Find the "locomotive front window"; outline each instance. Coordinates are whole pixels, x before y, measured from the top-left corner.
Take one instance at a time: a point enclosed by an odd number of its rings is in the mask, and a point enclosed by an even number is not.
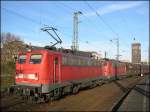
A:
[[[42,55],[40,54],[33,54],[32,56],[31,54],[30,60],[30,64],[40,64],[41,63]]]
[[[20,63],[18,64],[22,64],[25,63],[26,59],[26,55],[20,55],[19,58],[18,62]]]

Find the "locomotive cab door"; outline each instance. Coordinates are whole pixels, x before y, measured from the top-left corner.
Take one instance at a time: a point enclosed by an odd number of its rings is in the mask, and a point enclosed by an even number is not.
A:
[[[60,56],[58,55],[54,55],[53,62],[53,83],[57,83],[60,82],[60,68],[61,70],[60,66],[61,68],[60,63],[61,65],[60,60]]]

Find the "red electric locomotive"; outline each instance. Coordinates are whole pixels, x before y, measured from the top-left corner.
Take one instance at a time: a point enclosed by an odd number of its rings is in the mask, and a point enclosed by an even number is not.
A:
[[[118,61],[106,59],[104,60],[102,60],[102,75],[106,76],[108,79],[112,80],[116,79],[116,74],[118,78],[121,78],[126,75],[126,68],[125,63],[123,63]]]
[[[101,84],[102,80],[106,79],[102,75],[101,66],[101,62],[98,60],[87,57],[75,55],[69,53],[65,53],[54,51],[43,49],[40,50],[35,50],[24,52],[25,53],[21,52],[20,51],[18,59],[16,63],[16,88],[25,92],[22,93],[35,94],[38,98],[46,100],[53,98],[57,98],[63,94],[69,93],[74,92],[72,93],[77,93],[79,89],[90,86],[96,86],[97,84]]]

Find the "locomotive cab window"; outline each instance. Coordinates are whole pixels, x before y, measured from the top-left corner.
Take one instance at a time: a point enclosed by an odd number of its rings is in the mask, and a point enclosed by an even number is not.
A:
[[[19,64],[24,64],[26,60],[26,55],[20,55],[18,60]]]
[[[33,54],[32,56],[31,54],[30,60],[30,64],[40,64],[41,63],[42,55],[40,54]]]

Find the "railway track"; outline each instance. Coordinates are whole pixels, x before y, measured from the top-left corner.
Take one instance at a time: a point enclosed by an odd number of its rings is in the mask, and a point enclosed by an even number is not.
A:
[[[117,98],[134,87],[134,85],[142,79],[142,77],[130,77],[132,78],[128,78],[124,79],[114,82],[107,83],[101,86],[86,90],[80,91],[78,94],[74,95],[64,96],[66,97],[59,100],[47,103],[48,104],[33,104],[29,102],[23,101],[18,97],[20,96],[10,96],[6,97],[6,96],[2,98],[2,102],[1,109],[3,111],[19,111],[23,110],[36,111],[56,111],[60,110],[65,111],[97,111],[101,110],[104,111],[108,111]],[[113,87],[113,91],[112,89]],[[99,99],[101,100],[98,100]]]
[[[139,87],[137,86],[140,85],[147,85],[148,87],[149,83],[142,83],[145,82],[146,77],[144,80],[140,81],[140,84],[137,80],[132,86],[131,84],[131,88],[130,86],[127,91],[118,99],[120,100],[117,100],[111,108],[110,111],[114,111],[112,112],[116,111],[114,112],[119,111],[121,111],[119,109],[125,100],[131,92],[133,90],[135,90],[147,97],[149,98],[149,94],[150,92],[142,89]],[[149,79],[148,77],[147,79]]]
[[[110,111],[115,112],[113,111],[117,111],[122,104],[125,99],[131,91],[134,87],[135,89],[135,85],[131,87],[120,97],[120,99],[111,107]]]

